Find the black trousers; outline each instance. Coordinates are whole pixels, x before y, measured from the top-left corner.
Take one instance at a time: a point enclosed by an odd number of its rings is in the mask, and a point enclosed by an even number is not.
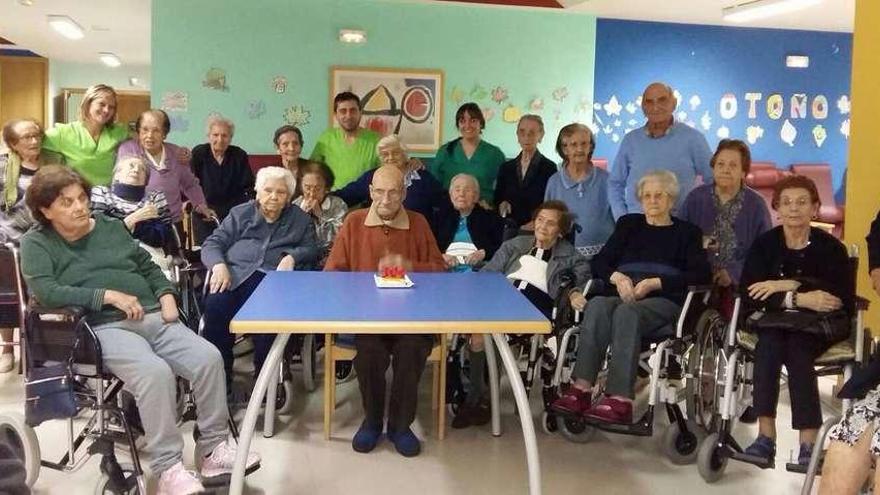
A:
[[[395,432],[407,430],[415,418],[417,405],[418,385],[433,344],[433,335],[376,335],[358,334],[355,338],[355,348],[357,353],[353,363],[357,376],[367,423],[376,428],[381,428],[385,415],[386,371],[393,360],[393,374],[388,415],[388,432]]]
[[[833,344],[812,334],[776,330],[761,330],[755,351],[753,406],[758,416],[776,417],[776,410],[779,396],[781,368],[785,366],[788,373],[788,383],[792,414],[792,428],[796,430],[820,428],[822,421],[822,417],[817,380],[814,364],[815,360]]]

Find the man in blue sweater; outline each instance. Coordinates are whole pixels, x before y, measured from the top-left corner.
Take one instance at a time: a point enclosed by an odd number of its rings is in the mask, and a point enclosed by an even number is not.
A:
[[[711,161],[712,153],[703,134],[683,123],[675,122],[673,114],[678,103],[671,88],[664,83],[654,82],[646,88],[642,97],[642,110],[647,119],[646,125],[630,132],[623,138],[608,179],[608,197],[615,220],[628,213],[641,213],[641,206],[636,195],[636,183],[648,171],[654,169],[665,169],[674,173],[679,181],[681,192],[674,208],[673,214],[693,187],[697,175],[701,175],[705,184],[712,181]]]

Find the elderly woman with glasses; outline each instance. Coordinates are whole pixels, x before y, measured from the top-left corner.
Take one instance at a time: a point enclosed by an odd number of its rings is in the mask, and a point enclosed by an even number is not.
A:
[[[708,261],[702,245],[702,233],[697,226],[670,215],[680,190],[674,173],[664,170],[645,173],[637,184],[637,194],[645,214],[628,214],[620,218],[611,236],[597,255],[591,260],[593,278],[605,285],[603,294],[587,301],[579,290],[571,293],[570,300],[575,309],[584,311],[575,366],[570,387],[550,407],[562,415],[585,416],[608,423],[631,424],[633,419],[633,401],[639,354],[643,338],[656,336],[675,320],[680,313],[688,286],[708,283],[711,276]],[[592,390],[609,350],[608,376],[604,397],[593,407]]]
[[[46,131],[43,146],[46,150],[55,152],[64,156],[67,165],[80,173],[93,185],[110,185],[117,149],[120,144],[129,138],[129,132],[126,125],[116,123],[117,95],[112,87],[102,84],[88,87],[83,97],[80,107],[80,120],[65,124],[57,124]]]
[[[290,171],[281,167],[264,167],[258,171],[256,182],[256,199],[232,208],[219,227],[204,242],[201,249],[201,259],[210,272],[209,293],[205,301],[205,338],[217,346],[223,356],[227,383],[232,385],[233,347],[234,335],[229,332],[229,325],[233,317],[256,288],[267,272],[275,270],[286,271],[301,267],[310,267],[319,257],[314,225],[310,217],[300,208],[292,205],[291,197],[295,188],[295,179]],[[253,335],[255,377],[259,374],[275,335]]]
[[[349,209],[343,200],[329,193],[334,183],[334,176],[332,171],[327,165],[316,162],[308,162],[299,169],[302,176],[301,181],[301,195],[292,202],[312,218],[315,228],[320,253],[318,267],[322,269],[338,232]]]

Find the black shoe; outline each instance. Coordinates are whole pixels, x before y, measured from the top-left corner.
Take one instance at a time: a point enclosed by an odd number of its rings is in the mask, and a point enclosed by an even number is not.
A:
[[[491,418],[491,409],[486,405],[481,403],[476,405],[464,404],[460,407],[457,415],[453,418],[452,427],[456,429],[462,429],[471,426],[477,426],[484,425],[490,422]]]

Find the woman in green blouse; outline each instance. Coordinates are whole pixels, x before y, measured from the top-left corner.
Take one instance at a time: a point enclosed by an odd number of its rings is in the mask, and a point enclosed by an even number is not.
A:
[[[46,131],[43,143],[43,149],[61,154],[69,166],[77,171],[94,186],[110,186],[118,145],[129,138],[129,132],[126,126],[115,123],[117,103],[117,95],[112,87],[99,83],[86,89],[80,108],[80,120],[65,124],[58,124]]]
[[[480,198],[493,198],[496,178],[501,165],[507,160],[499,148],[481,139],[481,134],[485,126],[485,118],[477,103],[469,102],[460,106],[456,113],[456,124],[461,136],[441,146],[435,158],[430,167],[430,172],[442,183],[445,188],[449,187],[451,179],[459,173],[469,174],[477,178],[480,185]]]

